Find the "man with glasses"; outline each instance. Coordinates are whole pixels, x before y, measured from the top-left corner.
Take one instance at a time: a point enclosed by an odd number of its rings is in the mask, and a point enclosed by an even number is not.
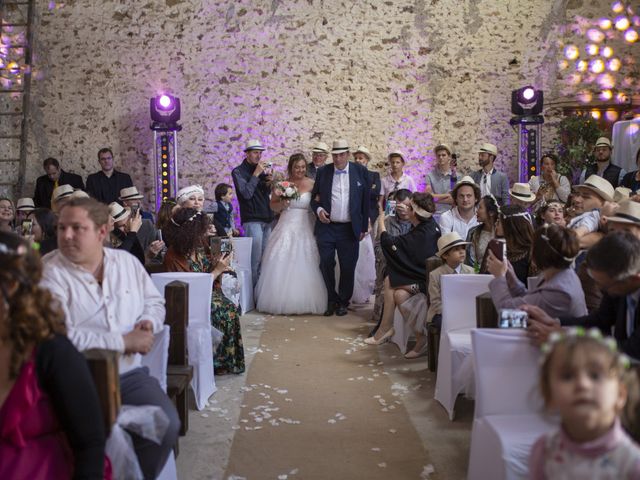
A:
[[[618,231],[609,234],[589,250],[586,261],[589,274],[603,292],[603,298],[599,308],[586,316],[574,318],[568,317],[552,318],[539,308],[529,305],[521,307],[529,313],[528,333],[536,342],[544,342],[550,333],[565,326],[582,326],[586,328],[597,327],[605,335],[612,335],[618,343],[618,347],[629,356],[640,360],[640,309],[638,303],[640,296],[640,240],[630,232]]]
[[[114,157],[111,148],[101,148],[98,152],[98,160],[102,170],[87,176],[87,193],[99,201],[108,205],[115,201],[119,201],[120,190],[133,186],[132,180],[129,174],[119,171],[114,168]]]
[[[37,178],[34,196],[34,203],[37,208],[44,208],[51,209],[51,202],[54,189],[62,185],[70,185],[75,189],[85,190],[84,183],[80,175],[67,172],[61,169],[59,161],[52,157],[44,159],[43,166],[46,174]]]

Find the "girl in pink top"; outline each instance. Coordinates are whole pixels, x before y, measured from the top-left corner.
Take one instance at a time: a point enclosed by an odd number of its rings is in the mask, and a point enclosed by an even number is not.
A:
[[[615,341],[609,338],[604,339],[597,329],[587,331],[579,327],[565,330],[562,334],[554,334],[545,348],[546,353],[541,369],[540,384],[546,408],[558,412],[561,418],[561,426],[559,430],[541,437],[533,446],[529,463],[531,479],[585,478],[594,479],[640,479],[640,449],[620,426],[619,415],[627,399],[627,390],[621,379],[628,364],[628,359],[617,352]]]

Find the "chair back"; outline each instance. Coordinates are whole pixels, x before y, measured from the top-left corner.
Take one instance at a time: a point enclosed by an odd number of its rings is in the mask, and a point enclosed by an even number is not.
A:
[[[471,331],[476,394],[474,418],[477,419],[488,415],[539,414],[544,408],[538,385],[540,350],[533,345],[523,329],[476,329]]]
[[[142,357],[142,365],[149,368],[149,374],[158,380],[162,389],[166,392],[167,388],[167,368],[169,357],[170,333],[170,326],[165,324],[162,330],[154,335],[154,342],[151,351]]]
[[[441,279],[442,311],[442,331],[445,332],[467,328],[474,328],[476,325],[476,296],[489,290],[488,284],[493,279],[493,275],[467,274],[442,275]]]
[[[486,292],[476,297],[476,322],[478,328],[498,328],[498,314],[492,299],[490,292]]]
[[[189,309],[188,324],[201,324],[210,325],[211,317],[211,302],[213,283],[213,276],[209,273],[170,272],[164,273],[155,273],[151,275],[152,280],[154,284],[160,292],[164,292],[166,285],[175,280],[189,284],[189,290],[188,303]]]
[[[247,269],[251,270],[251,260],[252,238],[248,237],[232,237],[232,243],[234,252],[233,265],[235,269]]]

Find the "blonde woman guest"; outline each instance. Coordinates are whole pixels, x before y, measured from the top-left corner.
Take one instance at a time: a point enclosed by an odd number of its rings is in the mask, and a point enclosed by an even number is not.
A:
[[[0,197],[0,231],[11,232],[13,231],[13,227],[15,216],[15,208],[13,202],[8,198],[4,197]]]
[[[554,200],[557,201],[566,202],[571,191],[571,186],[567,177],[557,173],[558,157],[552,153],[547,153],[542,156],[540,169],[541,175],[532,177],[529,181],[530,189],[536,196],[537,201],[543,200],[547,202]]]

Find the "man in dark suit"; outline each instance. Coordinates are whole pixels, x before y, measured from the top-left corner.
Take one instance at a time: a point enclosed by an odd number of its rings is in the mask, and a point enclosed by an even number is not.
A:
[[[76,174],[66,172],[60,168],[59,160],[49,157],[43,161],[43,167],[46,174],[37,178],[34,196],[34,203],[37,208],[44,208],[51,209],[51,202],[53,191],[56,187],[63,185],[70,185],[75,189],[85,190],[84,183],[81,176]]]
[[[370,187],[369,208],[369,212],[370,224],[373,225],[377,218],[379,213],[379,206],[381,195],[381,181],[379,172],[368,170]],[[371,159],[371,155],[368,149],[363,146],[358,146],[353,155],[355,162],[367,168]]]
[[[92,174],[87,177],[87,193],[102,203],[108,204],[119,200],[120,191],[125,188],[133,186],[132,180],[129,174],[115,170],[114,165],[114,158],[111,148],[103,148],[98,151],[98,160],[101,167],[100,171]]]
[[[318,169],[325,165],[329,152],[329,148],[324,142],[319,142],[312,150],[312,160],[307,166],[307,176],[313,180],[315,180]]]
[[[311,207],[318,217],[315,228],[315,233],[320,256],[320,267],[328,294],[328,306],[324,316],[336,314],[340,316],[347,314],[347,307],[353,293],[355,269],[359,253],[359,242],[367,233],[369,221],[369,193],[370,189],[368,170],[357,163],[349,162],[349,148],[346,140],[338,140],[334,142],[332,150],[333,164],[326,165],[318,170],[312,193]],[[335,261],[336,251],[340,266],[340,279],[337,293],[335,287]]]
[[[604,292],[600,307],[587,316],[574,318],[566,317],[552,318],[539,308],[526,305],[522,307],[529,313],[529,333],[536,341],[545,341],[551,331],[558,330],[563,326],[582,326],[586,328],[596,327],[605,335],[614,336],[620,350],[636,360],[640,360],[640,309],[638,304],[640,296],[640,240],[630,232],[620,231],[608,234],[588,251],[586,262],[589,274]]]

